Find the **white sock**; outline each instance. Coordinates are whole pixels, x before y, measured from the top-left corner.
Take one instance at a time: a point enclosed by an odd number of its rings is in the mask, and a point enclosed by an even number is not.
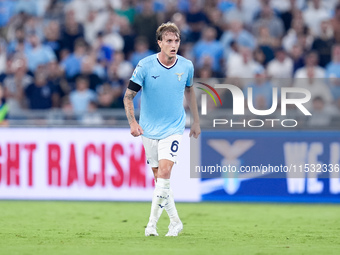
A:
[[[157,180],[153,196],[150,215],[149,222],[156,224],[158,221],[161,215],[164,208],[168,201],[170,188],[170,179],[157,178]]]
[[[165,205],[165,209],[169,217],[171,222],[176,222],[176,223],[180,222],[180,221],[177,210],[175,204],[172,189],[170,188],[169,196],[167,204]]]

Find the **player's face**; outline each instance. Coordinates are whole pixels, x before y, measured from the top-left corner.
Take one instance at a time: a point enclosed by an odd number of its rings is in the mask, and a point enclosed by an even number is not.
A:
[[[176,56],[180,44],[180,40],[178,36],[174,33],[171,33],[169,32],[164,34],[162,40],[160,41],[159,39],[158,43],[161,50],[161,52],[166,53],[164,54],[171,58]]]

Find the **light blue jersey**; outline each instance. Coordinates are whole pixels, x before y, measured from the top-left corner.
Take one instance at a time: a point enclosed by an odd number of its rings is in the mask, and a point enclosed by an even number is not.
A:
[[[192,62],[182,57],[177,55],[177,59],[174,65],[169,68],[161,64],[157,57],[157,53],[141,60],[138,64],[130,80],[142,86],[141,105],[140,119],[139,123],[144,131],[144,136],[151,139],[163,139],[174,134],[183,134],[185,127],[186,114],[183,105],[185,86],[191,87],[193,83],[193,76],[194,70]]]

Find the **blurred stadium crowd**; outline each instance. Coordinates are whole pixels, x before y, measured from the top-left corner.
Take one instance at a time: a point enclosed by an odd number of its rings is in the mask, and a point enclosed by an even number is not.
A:
[[[330,125],[331,117],[340,113],[340,0],[167,0],[0,0],[0,119],[25,119],[23,113],[28,114],[29,110],[49,110],[45,112],[62,112],[61,116],[52,118],[61,120],[70,119],[80,123],[101,124],[105,119],[98,109],[123,109],[123,96],[130,77],[139,60],[158,51],[154,32],[162,22],[171,21],[177,24],[181,31],[181,45],[179,54],[193,61],[195,68],[195,77],[211,85],[223,82],[239,85],[244,91],[248,87],[253,87],[254,105],[256,109],[269,109],[271,105],[273,86],[280,87],[294,86],[308,88],[312,94],[310,105],[314,116],[313,125]],[[138,98],[134,101],[138,110],[139,104]],[[230,103],[226,103],[224,107],[231,107]]]

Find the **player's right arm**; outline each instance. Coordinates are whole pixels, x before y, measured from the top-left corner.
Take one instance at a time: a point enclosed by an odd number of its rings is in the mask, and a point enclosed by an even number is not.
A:
[[[124,106],[126,114],[130,127],[130,131],[132,135],[136,137],[142,135],[143,133],[143,131],[141,127],[137,122],[135,118],[134,109],[133,98],[136,96],[137,92],[127,88],[127,90],[126,90],[123,102],[124,102]]]
[[[145,72],[148,69],[142,68],[144,64],[140,63],[143,61],[140,61],[134,71],[131,78],[123,100],[126,114],[130,127],[131,134],[136,137],[141,135],[143,134],[143,130],[139,124],[137,122],[135,118],[133,100],[136,95],[138,92],[142,87],[144,83]]]

